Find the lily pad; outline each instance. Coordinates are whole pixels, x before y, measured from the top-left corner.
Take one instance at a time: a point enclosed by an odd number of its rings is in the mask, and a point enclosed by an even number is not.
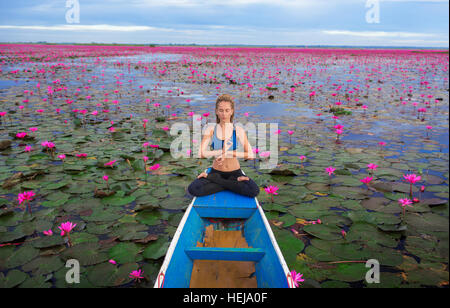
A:
[[[341,229],[335,226],[330,226],[323,224],[317,224],[313,225],[308,225],[303,228],[304,231],[311,235],[324,240],[332,241],[341,239],[342,237],[340,233]]]
[[[161,236],[155,241],[148,245],[147,247],[143,252],[143,257],[147,259],[153,259],[155,260],[160,258],[164,256],[165,255],[170,244],[167,236]]]
[[[138,253],[140,252],[141,248],[137,245],[133,243],[127,243],[123,242],[116,245],[109,249],[109,257],[119,263],[126,263],[137,262],[141,260],[143,256],[138,257]]]
[[[7,275],[6,276],[2,273],[0,273],[0,288],[12,288],[20,284],[27,279],[28,275],[23,272],[16,269],[12,269],[14,270],[9,271]]]
[[[108,256],[107,253],[101,251],[98,243],[87,242],[89,243],[82,243],[75,246],[69,248],[61,255],[67,259],[77,259],[82,266],[98,264],[108,260]]]
[[[344,263],[342,264],[338,264],[336,268],[332,270],[328,278],[330,279],[342,281],[347,282],[353,282],[365,280],[365,276],[369,268],[366,268],[364,263]]]
[[[272,228],[275,237],[285,259],[288,265],[295,263],[296,257],[297,254],[303,251],[305,244],[301,240],[297,238],[290,232],[283,229],[279,229],[275,227],[276,228]]]
[[[133,279],[128,276],[131,272],[139,269],[139,265],[135,263],[129,263],[119,266],[108,263],[102,263],[104,264],[99,264],[89,269],[87,276],[89,280],[94,286],[103,287],[110,287],[119,286],[131,282]]]

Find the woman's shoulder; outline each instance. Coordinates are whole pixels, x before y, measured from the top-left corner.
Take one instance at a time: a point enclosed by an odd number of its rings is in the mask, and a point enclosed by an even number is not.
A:
[[[212,137],[212,135],[216,127],[216,124],[213,123],[209,123],[206,128],[205,131],[205,135]]]
[[[240,135],[245,134],[246,132],[244,128],[243,129],[242,125],[235,124],[234,126],[237,134]]]

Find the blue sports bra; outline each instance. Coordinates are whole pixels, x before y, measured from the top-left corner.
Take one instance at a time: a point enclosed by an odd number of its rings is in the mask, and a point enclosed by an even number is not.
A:
[[[223,149],[224,140],[217,138],[216,133],[217,128],[217,124],[216,124],[213,135],[213,137],[211,145],[211,150],[216,150]],[[236,130],[233,122],[233,130],[232,140],[233,142],[231,151],[232,150],[236,150],[237,146]],[[227,149],[230,150],[230,149],[231,148]]]

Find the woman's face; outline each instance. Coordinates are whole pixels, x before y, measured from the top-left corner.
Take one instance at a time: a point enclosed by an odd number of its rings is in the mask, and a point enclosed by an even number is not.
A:
[[[232,116],[234,111],[231,106],[231,103],[226,101],[221,101],[223,102],[220,102],[216,110],[216,113],[222,123],[226,121],[230,121],[231,116]]]

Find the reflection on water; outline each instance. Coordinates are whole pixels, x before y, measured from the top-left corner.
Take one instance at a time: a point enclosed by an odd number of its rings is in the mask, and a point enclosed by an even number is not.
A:
[[[11,87],[14,86],[20,85],[24,83],[24,81],[18,80],[0,80],[0,89],[6,89]]]

